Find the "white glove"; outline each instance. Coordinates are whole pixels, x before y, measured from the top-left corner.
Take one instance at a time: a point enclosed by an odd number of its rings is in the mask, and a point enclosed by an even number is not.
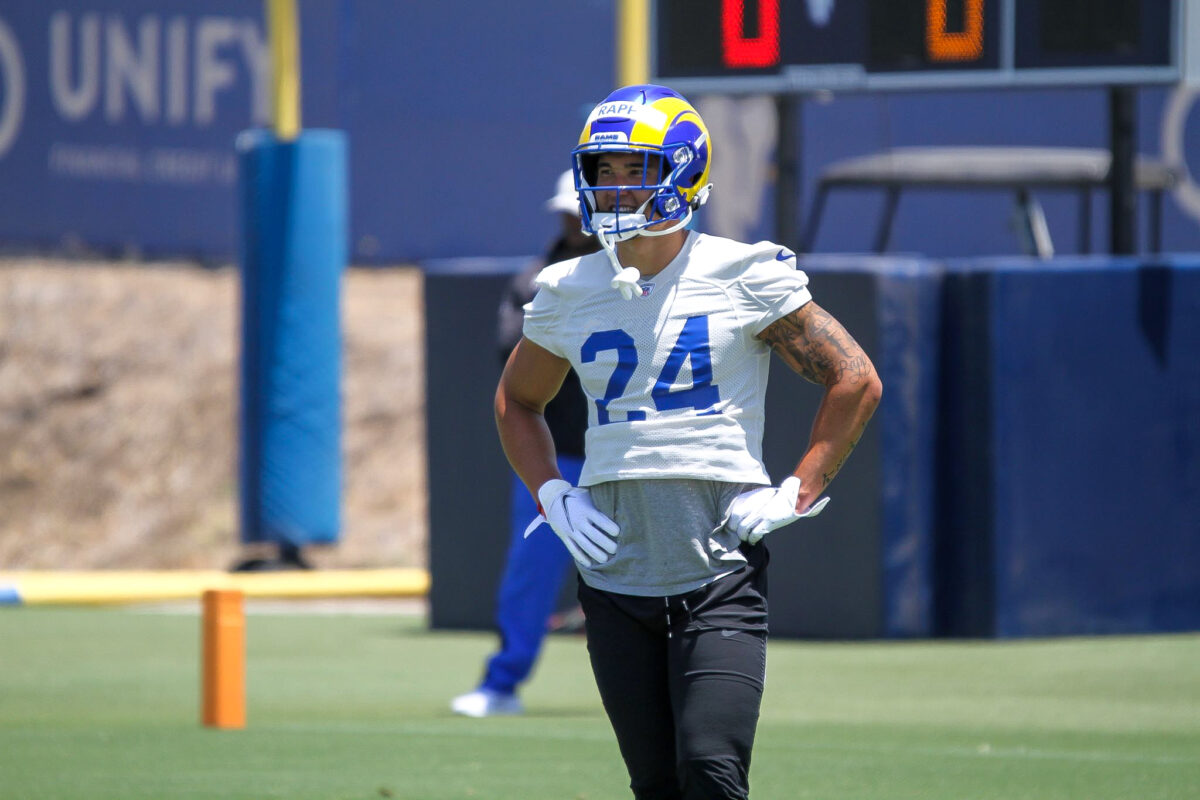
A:
[[[531,523],[524,533],[526,537],[543,522],[547,522],[564,543],[575,561],[583,566],[588,567],[606,563],[617,550],[616,538],[619,534],[619,528],[616,523],[596,508],[590,498],[589,490],[582,487],[573,487],[568,481],[553,478],[538,489],[538,497],[543,513]]]
[[[747,491],[738,495],[730,504],[725,528],[738,534],[739,539],[753,545],[758,543],[765,534],[787,525],[799,519],[814,517],[819,514],[828,503],[830,498],[826,496],[799,515],[795,509],[802,480],[792,475],[783,481],[779,487],[764,487]]]

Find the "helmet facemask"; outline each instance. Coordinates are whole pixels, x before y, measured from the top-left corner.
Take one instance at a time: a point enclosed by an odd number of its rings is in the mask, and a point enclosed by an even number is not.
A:
[[[670,148],[639,147],[577,148],[573,153],[576,184],[581,200],[583,230],[614,242],[624,241],[638,235],[653,236],[665,235],[686,226],[691,219],[693,211],[707,199],[708,187],[704,187],[690,203],[684,193],[699,178],[690,167],[697,158],[691,144],[681,144]],[[597,185],[598,162],[605,152],[638,154],[642,157],[642,180],[639,184]],[[621,211],[623,193],[651,191],[649,197],[632,211]],[[597,194],[615,194],[612,211],[600,210]],[[675,220],[675,225],[662,225]]]

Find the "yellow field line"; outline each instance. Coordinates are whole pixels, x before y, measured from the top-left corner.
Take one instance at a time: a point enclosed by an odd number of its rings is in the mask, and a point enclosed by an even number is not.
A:
[[[427,570],[415,568],[350,570],[310,570],[234,573],[219,571],[168,570],[164,571],[18,571],[0,572],[0,604],[113,604],[182,599],[199,599],[207,589],[239,589],[246,597],[261,598],[383,597],[425,597],[429,591],[430,579]]]

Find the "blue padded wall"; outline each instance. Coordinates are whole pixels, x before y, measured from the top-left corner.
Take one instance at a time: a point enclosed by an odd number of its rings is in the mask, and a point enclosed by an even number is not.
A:
[[[915,637],[933,634],[933,551],[935,526],[934,445],[936,434],[941,265],[920,258],[853,255],[806,255],[799,262],[808,275],[814,300],[841,321],[872,359],[884,385],[883,400],[859,445],[829,490],[831,505],[820,517],[797,524],[769,541],[773,554],[771,597],[773,632],[784,635],[817,636]],[[783,363],[774,358],[768,390],[764,457],[775,481],[791,470],[805,449],[821,391],[790,372]]]
[[[939,367],[937,347],[941,326],[939,303],[941,284],[940,266],[925,260],[889,259],[889,270],[880,274],[876,304],[881,329],[879,349],[874,358],[886,389],[874,423],[881,429],[883,458],[881,487],[883,508],[881,554],[883,566],[884,634],[888,636],[927,636],[933,633],[935,486],[934,479]]]
[[[1200,298],[1200,259],[1176,257],[1163,260],[1060,259],[1048,262],[1013,259],[951,263],[947,277],[944,348],[943,431],[939,453],[939,621],[945,634],[1012,636],[1176,631],[1200,628]]]
[[[772,536],[771,603],[774,635],[829,638],[941,636],[1008,636],[1175,631],[1200,627],[1200,256],[1159,261],[1094,259],[933,261],[903,257],[807,256],[802,259],[816,300],[842,321],[873,358],[885,385],[883,401],[858,448],[830,489],[833,501],[825,513]],[[492,591],[503,561],[507,468],[496,439],[489,403],[499,369],[487,351],[463,367],[471,342],[490,341],[492,310],[505,277],[467,271],[427,275],[429,393],[449,400],[429,410],[433,625],[440,627],[490,627]],[[764,460],[776,480],[792,468],[805,446],[821,391],[775,362],[768,389]],[[466,470],[484,488],[470,508],[448,502]],[[481,556],[465,567],[462,552]]]

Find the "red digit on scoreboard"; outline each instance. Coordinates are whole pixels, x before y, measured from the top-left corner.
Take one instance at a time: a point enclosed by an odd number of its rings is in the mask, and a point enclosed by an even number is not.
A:
[[[732,68],[765,67],[778,65],[780,59],[779,32],[779,0],[757,0],[757,35],[749,37],[744,34],[747,0],[722,0],[721,20],[722,24],[722,58],[724,66]]]

